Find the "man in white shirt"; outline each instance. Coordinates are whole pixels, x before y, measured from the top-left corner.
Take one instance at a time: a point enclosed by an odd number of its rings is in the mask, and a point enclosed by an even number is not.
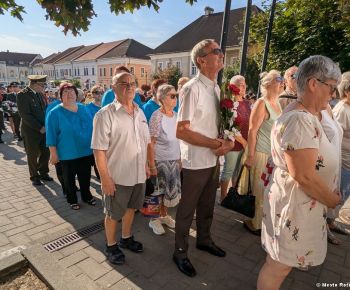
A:
[[[114,102],[102,108],[95,116],[93,126],[92,146],[100,177],[103,196],[105,219],[105,228],[107,243],[105,253],[110,263],[119,265],[125,263],[125,256],[119,247],[128,249],[134,252],[139,253],[143,251],[143,245],[139,242],[135,241],[131,231],[134,217],[135,209],[141,209],[144,201],[146,175],[149,175],[149,170],[146,164],[147,158],[147,149],[150,139],[147,122],[143,111],[133,102],[136,86],[134,76],[129,73],[124,72],[112,77],[112,88],[117,97]],[[118,245],[116,239],[117,224],[122,218],[122,236]]]
[[[202,250],[219,257],[225,257],[225,252],[213,243],[211,238],[210,229],[212,220],[219,175],[218,156],[223,155],[234,147],[234,142],[218,139],[218,117],[220,89],[216,81],[218,72],[223,68],[223,60],[224,56],[218,44],[214,40],[208,39],[200,42],[194,46],[191,55],[192,60],[200,71],[197,76],[184,85],[180,93],[180,107],[178,113],[177,136],[180,140],[181,158],[183,169],[183,180],[182,195],[176,216],[175,249],[173,259],[180,271],[191,277],[195,276],[196,272],[187,256],[189,232],[195,210],[196,210],[197,238],[197,249]]]

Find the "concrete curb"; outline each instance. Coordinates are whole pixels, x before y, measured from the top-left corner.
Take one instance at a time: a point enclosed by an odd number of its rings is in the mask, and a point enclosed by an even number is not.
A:
[[[15,272],[28,265],[28,263],[26,259],[19,253],[16,253],[11,255],[0,260],[0,277],[4,277],[10,274],[11,273]]]
[[[47,285],[53,289],[58,290],[78,290],[85,289],[85,286],[83,282],[78,280],[68,271],[58,264],[56,260],[42,247],[42,245],[37,244],[23,251],[22,254],[28,261],[31,267],[36,273]],[[96,284],[96,290],[101,289]]]

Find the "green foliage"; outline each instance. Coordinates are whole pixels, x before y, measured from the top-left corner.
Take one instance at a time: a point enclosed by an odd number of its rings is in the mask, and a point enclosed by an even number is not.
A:
[[[297,65],[304,59],[311,55],[319,54],[327,56],[339,63],[340,67],[343,71],[350,69],[350,4],[348,0],[314,0],[310,1],[298,0],[287,0],[285,1],[278,1],[274,21],[267,69],[274,69],[284,70],[293,65]],[[256,44],[260,47],[263,47],[269,15],[269,7],[265,5],[265,12],[253,15],[251,26],[251,43]]]
[[[37,0],[41,7],[46,10],[46,19],[54,22],[57,27],[63,27],[63,31],[65,34],[70,31],[74,36],[79,35],[81,31],[87,31],[89,27],[92,18],[97,16],[93,8],[92,0]],[[132,12],[146,6],[152,8],[157,12],[160,8],[158,4],[164,1],[162,0],[109,0],[110,10],[117,15],[121,13]],[[22,21],[23,19],[22,14],[26,13],[23,6],[18,5],[15,0],[0,0],[0,14],[4,14],[5,11],[9,11],[12,16]],[[198,0],[185,0],[186,3],[192,4]]]
[[[163,79],[167,80],[168,84],[170,84],[174,86],[177,90],[177,85],[178,81],[182,76],[182,74],[179,68],[175,66],[171,65],[171,66],[158,72],[154,74],[153,73],[152,79]]]
[[[80,88],[81,88],[81,84],[79,79],[73,79],[68,82],[72,83],[75,87]]]

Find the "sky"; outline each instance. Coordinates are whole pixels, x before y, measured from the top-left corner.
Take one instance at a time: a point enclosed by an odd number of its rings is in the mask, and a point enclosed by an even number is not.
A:
[[[94,9],[97,15],[91,22],[87,32],[81,32],[81,35],[74,37],[69,31],[66,36],[62,31],[62,27],[56,27],[53,22],[45,19],[45,11],[35,0],[16,0],[17,4],[24,6],[27,13],[23,15],[24,20],[22,22],[12,17],[7,13],[0,15],[0,51],[4,51],[32,53],[37,53],[45,57],[52,53],[62,51],[73,46],[94,44],[119,40],[128,38],[132,38],[154,49],[173,35],[204,14],[204,8],[207,6],[213,7],[214,12],[222,12],[225,7],[225,0],[199,0],[192,6],[186,3],[185,0],[165,0],[161,3],[158,13],[148,7],[144,7],[132,14],[131,13],[121,14],[117,16],[111,13],[107,0],[93,0]],[[247,0],[232,0],[231,10],[233,9],[246,6]],[[253,4],[261,7],[262,0],[253,0]]]

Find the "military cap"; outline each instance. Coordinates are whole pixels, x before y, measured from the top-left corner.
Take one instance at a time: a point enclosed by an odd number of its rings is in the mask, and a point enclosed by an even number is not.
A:
[[[20,86],[19,82],[13,81],[15,82],[11,82],[8,86],[8,87],[12,87],[12,86],[16,87]]]
[[[31,81],[36,82],[46,82],[47,75],[28,75],[28,79]]]

